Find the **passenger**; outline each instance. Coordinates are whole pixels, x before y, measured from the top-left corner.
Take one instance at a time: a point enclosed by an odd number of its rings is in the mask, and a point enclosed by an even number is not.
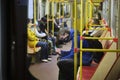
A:
[[[51,56],[52,52],[51,53],[53,46],[53,44],[51,40],[46,37],[48,37],[46,33],[40,31],[39,27],[36,26],[32,28],[34,32],[35,29],[35,33],[36,37],[38,37],[41,42],[45,42],[48,43],[48,49],[49,47],[48,51],[49,55],[48,60],[52,61],[50,60],[52,60]],[[39,33],[38,31],[39,29]]]
[[[47,17],[45,16],[41,18],[41,21],[39,18],[38,22],[38,26],[40,30],[41,31],[45,33],[46,33],[47,27]]]
[[[49,20],[48,24],[49,22],[49,32],[47,29],[47,21],[46,23],[47,19],[46,21],[47,16],[45,16],[40,20],[38,21],[38,25],[41,31],[46,33],[47,34],[47,38],[45,39],[51,40],[53,44],[52,43],[53,47],[52,50],[52,54],[55,54],[56,41],[56,37],[54,37],[57,36],[58,32],[56,31],[60,30],[56,28],[58,27],[54,27],[54,34],[52,33],[52,22],[54,21]],[[49,19],[52,19],[51,15],[50,17],[49,15]],[[54,36],[52,35],[56,35]]]
[[[71,28],[71,22],[70,13],[67,12],[65,15],[64,19],[63,20],[64,24],[64,28],[68,29]]]
[[[89,29],[85,28],[85,31],[82,33],[86,33],[87,29],[89,33],[89,34],[93,32],[99,31],[94,29],[96,29],[104,27],[100,25],[100,23],[99,19],[95,18],[94,18],[88,22],[88,25]],[[93,25],[94,25],[94,26],[93,27]]]
[[[46,41],[49,43],[50,46],[50,54],[55,54],[55,38],[53,36],[51,36],[52,34],[49,33],[49,31],[47,31],[47,22],[46,22],[47,21],[46,18],[47,18],[47,16],[45,16],[41,19],[41,21],[40,20],[38,21],[38,28],[37,29],[38,29],[38,32],[36,32],[37,37],[41,37],[39,36],[40,35],[39,33],[42,33],[42,34],[45,33],[47,35],[43,38],[42,39],[46,39]],[[41,23],[41,22],[43,22]],[[43,29],[41,30],[41,29]],[[39,35],[38,35],[39,34]]]
[[[34,24],[32,24],[32,20],[30,20],[30,23],[29,21],[27,30],[28,38],[28,45],[33,48],[36,47],[41,47],[41,48],[40,52],[41,50],[40,56],[42,61],[44,62],[48,62],[48,54],[49,56],[48,49],[48,43],[39,41],[39,38],[36,37],[35,32],[31,29],[33,26],[37,26]]]
[[[59,19],[57,15],[57,17],[55,16],[53,21],[49,21],[49,31],[52,35],[57,36],[58,32],[60,29]],[[54,33],[52,33],[52,29],[54,23]],[[52,16],[50,16],[49,19],[52,19]]]
[[[72,29],[69,33],[65,31],[65,32],[59,35],[61,39],[64,39],[69,36],[70,38],[71,41],[72,39],[72,45],[70,51],[63,51],[60,49],[56,49],[56,52],[60,55],[58,59],[58,63],[57,64],[59,68],[59,80],[74,80],[74,32]],[[82,60],[83,58],[82,62],[83,60],[83,65],[88,66],[90,66],[92,61],[92,54],[93,56],[92,52],[83,52],[83,56]],[[83,42],[83,48],[90,48],[91,46],[90,41],[84,39]],[[77,47],[80,48],[80,35],[77,35],[77,43],[78,41],[77,45],[78,43]],[[78,56],[80,56],[79,51],[77,55],[78,55],[77,61],[78,59],[77,68],[79,65],[79,61],[80,57]]]
[[[73,29],[71,29],[70,31],[68,29],[62,29],[58,32],[59,35],[57,35],[57,41],[56,42],[57,45],[65,44],[65,43],[69,42],[71,40],[70,38],[72,38],[70,33],[72,33],[73,32]],[[66,38],[62,38],[62,36],[60,36],[60,35],[65,35],[67,33],[67,34],[70,34],[70,36],[66,37]],[[65,33],[65,34],[64,33]]]

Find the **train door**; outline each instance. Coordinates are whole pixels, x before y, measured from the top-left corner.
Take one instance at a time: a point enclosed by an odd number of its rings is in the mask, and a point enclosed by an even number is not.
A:
[[[6,42],[7,34],[6,36],[7,30],[6,30],[8,23],[7,25],[7,21],[6,10],[7,12],[6,5],[7,7],[6,3],[7,4],[6,0],[0,0],[0,80],[6,80],[7,78],[7,44],[6,46],[7,40]]]
[[[3,65],[3,58],[2,57],[3,53],[2,55],[3,49],[2,51],[3,47],[2,49],[3,45],[2,43],[3,41],[3,35],[2,37],[3,33],[3,30],[2,32],[3,28],[2,26],[4,25],[2,20],[2,16],[4,12],[3,9],[2,11],[3,5],[1,5],[5,2],[1,3],[1,0],[0,1],[0,80],[4,79],[3,78],[3,70],[4,72],[3,67],[2,63]]]
[[[0,55],[1,55],[1,47],[2,47],[1,44],[1,38],[2,40],[1,35],[1,6],[0,7]],[[1,69],[2,71],[1,63],[2,65],[1,60],[2,62],[1,57],[1,56],[0,57],[0,73],[1,71],[0,76],[1,80],[2,78],[2,72]],[[1,5],[1,2],[0,4]]]
[[[27,12],[27,10],[28,0],[11,0],[13,1],[9,1],[6,5],[8,6],[6,7],[8,11],[7,12],[8,17],[7,22],[8,29],[7,34],[8,35],[6,40],[7,44],[7,49],[9,50],[6,50],[7,54],[6,53],[7,57],[7,75],[10,76],[6,78],[13,80],[30,80],[26,78],[26,69],[27,71],[26,66],[26,57],[27,49],[26,51],[27,39],[27,15],[28,17]]]

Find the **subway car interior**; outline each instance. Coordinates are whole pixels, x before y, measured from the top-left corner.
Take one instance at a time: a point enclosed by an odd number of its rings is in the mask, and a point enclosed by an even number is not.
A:
[[[120,34],[120,5],[120,0],[12,0],[8,1],[4,0],[0,0],[0,48],[0,80],[58,80],[120,80]]]

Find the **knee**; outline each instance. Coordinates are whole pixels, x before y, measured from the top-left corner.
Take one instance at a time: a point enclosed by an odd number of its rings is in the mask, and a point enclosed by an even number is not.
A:
[[[48,43],[46,42],[44,42],[44,47],[48,47]]]

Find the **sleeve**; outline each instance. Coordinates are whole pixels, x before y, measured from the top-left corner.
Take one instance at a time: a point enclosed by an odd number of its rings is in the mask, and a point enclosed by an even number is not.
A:
[[[75,57],[74,56],[74,38],[72,41],[72,46],[70,50],[71,51],[61,51],[61,55],[62,59],[71,58]]]
[[[69,52],[69,54],[61,58],[64,59],[68,58],[66,59],[70,58],[74,58],[74,37],[72,40],[72,46],[70,51],[66,51],[68,54]],[[77,45],[79,49],[80,47],[80,36],[77,36],[77,39],[78,45]]]
[[[44,33],[39,33],[37,29],[35,29],[35,33],[37,37],[45,37],[47,35]]]
[[[28,39],[32,41],[33,40],[38,40],[38,38],[34,35],[36,34],[32,33],[30,29],[28,29]]]
[[[62,57],[61,59],[67,59],[75,57],[74,56],[74,50],[70,50],[70,52],[63,56]]]

